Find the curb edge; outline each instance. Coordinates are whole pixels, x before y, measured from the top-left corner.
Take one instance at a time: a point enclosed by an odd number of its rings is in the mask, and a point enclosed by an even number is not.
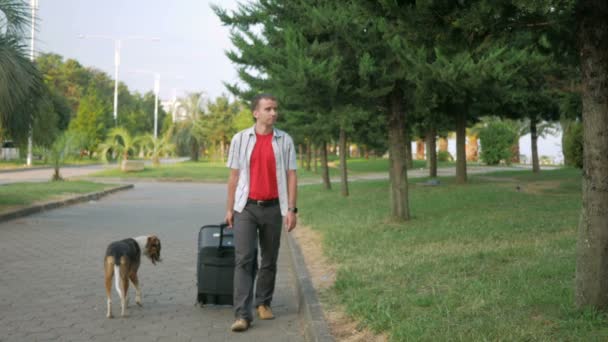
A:
[[[297,242],[291,234],[287,234],[287,240],[290,252],[290,258],[292,265],[292,270],[296,284],[296,290],[298,306],[298,314],[303,325],[304,332],[304,336],[307,341],[320,342],[331,342],[336,341],[331,334],[322,309],[315,289],[312,284],[301,250]]]
[[[102,191],[84,194],[57,201],[53,201],[46,203],[33,205],[10,211],[0,214],[0,222],[4,222],[44,211],[91,200],[97,200],[102,197],[116,192],[133,188],[134,184],[128,184],[107,189]]]

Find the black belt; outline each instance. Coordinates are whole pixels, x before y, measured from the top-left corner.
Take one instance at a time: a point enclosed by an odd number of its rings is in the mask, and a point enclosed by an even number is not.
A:
[[[247,204],[255,204],[259,206],[266,207],[273,206],[279,204],[279,200],[278,198],[267,200],[256,200],[249,198],[247,200]]]

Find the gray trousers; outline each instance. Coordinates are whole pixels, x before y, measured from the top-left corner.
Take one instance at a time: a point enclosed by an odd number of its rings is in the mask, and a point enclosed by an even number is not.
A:
[[[274,292],[277,268],[277,263],[283,219],[278,205],[263,207],[256,204],[247,204],[241,213],[235,212],[233,226],[234,231],[235,257],[234,290],[234,303],[235,317],[253,321],[252,306],[254,282],[253,269],[255,263],[257,263],[255,250],[259,236],[259,242],[261,257],[261,263],[258,271],[255,295],[255,307],[262,305],[270,306]]]

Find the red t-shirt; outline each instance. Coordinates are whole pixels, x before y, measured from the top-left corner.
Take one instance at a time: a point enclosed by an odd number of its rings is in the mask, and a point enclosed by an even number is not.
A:
[[[276,173],[276,168],[274,152],[272,146],[273,134],[261,135],[256,133],[256,142],[251,156],[250,165],[250,187],[249,198],[257,200],[268,200],[278,198],[278,187]]]

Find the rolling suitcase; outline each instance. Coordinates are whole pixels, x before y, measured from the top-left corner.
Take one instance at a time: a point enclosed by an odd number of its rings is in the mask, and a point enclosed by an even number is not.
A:
[[[233,282],[235,262],[235,252],[232,232],[226,232],[226,224],[218,225],[206,225],[200,228],[198,239],[197,283],[198,290],[197,301],[201,304],[233,305]]]

